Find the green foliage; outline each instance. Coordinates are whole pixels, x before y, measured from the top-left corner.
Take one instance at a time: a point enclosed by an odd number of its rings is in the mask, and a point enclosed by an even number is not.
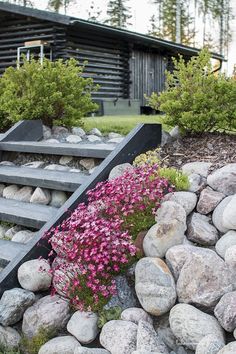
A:
[[[18,70],[12,67],[8,68],[3,75],[0,81],[0,105],[1,109],[10,122],[14,123],[20,120],[26,119],[41,119],[45,125],[52,126],[54,121],[57,124],[65,126],[81,125],[81,118],[90,112],[96,110],[97,105],[91,102],[91,92],[96,89],[92,79],[86,79],[82,77],[84,66],[78,66],[77,60],[71,59],[65,62],[61,60],[53,62],[45,59],[42,66],[39,61],[33,59],[29,62],[24,59],[24,63]]]
[[[159,154],[160,150],[160,148],[158,148],[156,149],[147,151],[146,153],[141,154],[137,156],[133,162],[133,165],[137,167],[137,166],[141,166],[146,164],[151,165],[160,164],[161,162]]]
[[[174,168],[165,167],[161,167],[158,171],[159,176],[164,178],[168,179],[170,183],[174,185],[177,191],[186,190],[188,190],[189,186],[189,183],[188,176],[183,173],[180,171]]]
[[[24,354],[22,353],[21,353],[19,349],[15,348],[6,347],[6,346],[0,344],[0,354]]]
[[[129,24],[130,26],[129,20],[132,16],[130,12],[130,8],[126,5],[127,0],[109,0],[107,7],[107,15],[110,17],[104,22],[114,27],[122,28],[126,28]]]
[[[37,334],[31,338],[28,338],[25,336],[22,337],[20,346],[21,352],[23,354],[38,354],[38,352],[41,346],[43,345],[55,336],[55,332],[51,330],[42,328],[40,328]],[[19,352],[15,353],[18,354],[18,353]]]
[[[113,307],[109,308],[111,309],[105,309],[101,310],[98,314],[99,318],[98,319],[98,328],[102,329],[101,328],[109,321],[114,320],[119,320],[122,311],[121,307],[117,306]]]
[[[175,68],[173,73],[168,72],[166,90],[159,95],[154,92],[149,99],[149,104],[154,108],[158,107],[167,114],[164,119],[165,123],[172,126],[178,125],[182,132],[187,133],[199,133],[217,131],[230,131],[236,129],[236,81],[231,78],[227,78],[223,75],[218,76],[211,72],[213,69],[210,60],[210,55],[208,51],[203,49],[197,57],[193,57],[186,63],[180,55],[179,60],[173,59]]]

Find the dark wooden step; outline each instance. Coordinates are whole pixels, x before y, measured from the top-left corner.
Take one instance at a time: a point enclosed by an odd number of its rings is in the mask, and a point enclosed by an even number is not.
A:
[[[16,184],[46,188],[57,190],[61,190],[66,191],[73,192],[82,184],[86,181],[88,177],[82,173],[52,170],[38,169],[29,168],[25,167],[20,167],[0,165],[0,182],[11,184]]]
[[[54,207],[42,205],[38,204],[28,203],[2,198],[0,198],[0,220],[10,222],[16,224],[22,225],[27,227],[31,227],[36,229],[40,229],[43,225],[56,215],[58,209],[54,208]]]
[[[11,261],[14,258],[23,250],[24,250],[26,246],[24,244],[6,240],[2,240],[1,238],[0,243],[0,264],[1,266],[5,264],[4,263],[3,260],[7,262]]]
[[[26,141],[22,142],[0,142],[0,150],[5,151],[11,151],[25,153],[45,154],[52,155],[59,155],[72,156],[83,157],[98,158],[105,159],[114,149],[116,147],[112,144],[108,144],[100,143],[96,144],[82,143],[77,144],[61,143],[55,143],[37,142]]]

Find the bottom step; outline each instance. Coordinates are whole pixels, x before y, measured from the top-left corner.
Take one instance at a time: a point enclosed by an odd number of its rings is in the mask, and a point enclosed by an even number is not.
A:
[[[50,206],[29,203],[6,199],[4,198],[0,198],[0,220],[33,228],[39,229],[57,213],[58,209]]]

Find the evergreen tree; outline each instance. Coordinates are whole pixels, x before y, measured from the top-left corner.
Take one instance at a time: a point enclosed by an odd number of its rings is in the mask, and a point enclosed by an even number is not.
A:
[[[59,12],[62,7],[64,11],[64,14],[66,14],[67,10],[68,7],[71,2],[71,0],[49,0],[48,5],[48,7],[52,10],[56,12]]]
[[[126,4],[127,0],[110,0],[108,3],[107,10],[107,14],[109,18],[104,22],[112,26],[120,28],[125,28],[130,24],[129,20],[132,16],[130,12],[130,7],[126,6]]]
[[[99,22],[99,18],[100,18],[102,12],[100,8],[97,6],[96,8],[94,1],[92,1],[92,2],[88,11],[87,10],[88,14],[88,20],[94,22]]]

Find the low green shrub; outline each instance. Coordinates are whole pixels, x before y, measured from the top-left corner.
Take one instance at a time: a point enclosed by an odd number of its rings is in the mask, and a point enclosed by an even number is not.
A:
[[[114,320],[119,320],[122,312],[122,308],[118,306],[114,306],[109,309],[104,309],[98,313],[98,328],[102,329],[101,328],[109,321]]]
[[[228,78],[222,74],[217,75],[213,73],[213,67],[210,60],[210,53],[205,49],[186,63],[181,55],[179,59],[173,58],[174,66],[174,73],[166,72],[166,90],[161,93],[153,93],[148,99],[150,106],[155,109],[159,109],[165,112],[164,122],[171,126],[179,125],[180,130],[184,133],[200,133],[216,131],[231,131],[236,129],[236,81],[232,78]]]
[[[56,335],[55,331],[49,330],[50,329],[46,330],[44,328],[40,328],[37,334],[31,338],[29,338],[25,336],[22,337],[20,345],[20,352],[13,353],[16,354],[20,353],[25,354],[38,354],[38,352],[41,347],[42,346]]]
[[[93,84],[93,79],[82,77],[84,66],[78,66],[77,60],[71,59],[65,62],[58,60],[54,62],[47,60],[41,65],[39,61],[33,59],[29,62],[25,60],[23,65],[18,69],[11,67],[6,70],[0,81],[0,107],[7,120],[14,123],[20,120],[37,119],[41,119],[44,124],[51,127],[54,123],[65,126],[72,126],[81,125],[81,119],[89,113],[97,109],[97,105],[92,102],[91,97],[91,92],[96,90],[97,87]]]
[[[22,354],[20,350],[16,348],[15,349],[13,348],[7,347],[3,345],[0,345],[0,354]]]
[[[173,185],[174,185],[176,190],[179,191],[184,190],[188,190],[189,186],[189,181],[188,176],[181,172],[181,171],[174,168],[166,167],[161,167],[160,169],[159,167],[158,173],[160,177],[165,178]]]

